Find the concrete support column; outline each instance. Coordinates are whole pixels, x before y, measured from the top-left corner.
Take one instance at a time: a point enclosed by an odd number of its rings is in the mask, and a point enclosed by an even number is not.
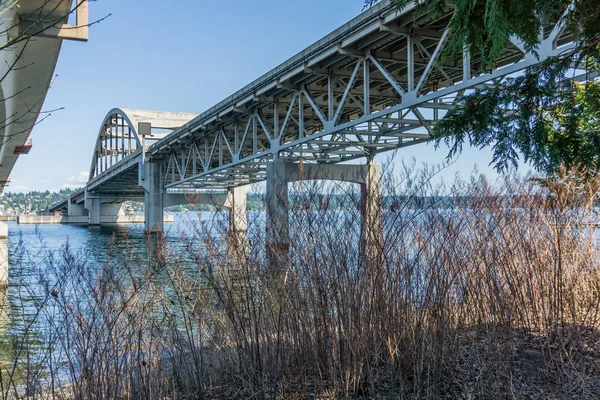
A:
[[[366,165],[325,165],[288,163],[281,161],[273,161],[267,165],[266,220],[266,245],[267,261],[270,265],[282,266],[287,263],[290,240],[288,221],[289,208],[288,189],[288,182],[306,179],[337,180],[359,183],[361,188],[361,213],[360,252],[367,264],[372,265],[381,261],[382,253],[383,231],[381,187],[381,167],[371,162]]]
[[[144,206],[145,216],[145,230],[149,233],[162,233],[164,228],[163,220],[164,216],[163,206],[163,192],[161,168],[161,164],[149,162],[145,166],[145,202]]]
[[[247,193],[250,189],[250,185],[247,185],[229,189],[227,193],[224,205],[229,208],[229,219],[230,249],[237,254],[243,254],[248,251],[247,230],[248,226],[247,219]]]
[[[89,222],[89,226],[101,226],[101,198],[92,198],[90,199],[86,199],[86,207],[88,210]]]
[[[361,227],[361,248],[362,254],[367,264],[372,264],[379,263],[382,258],[383,226],[381,188],[381,170],[380,166],[373,163],[365,164],[364,180],[361,184],[361,212],[362,216]]]
[[[10,301],[8,295],[8,287],[3,287],[5,288],[0,289],[0,335],[4,335],[7,327],[11,320],[10,315],[11,315],[10,310]]]
[[[114,220],[116,223],[119,216],[124,216],[125,214],[122,203],[115,204],[105,204],[101,205],[101,217],[109,217],[108,221]],[[107,222],[106,218],[104,222]]]
[[[71,202],[71,198],[69,198],[67,202],[67,215],[70,216],[84,216],[88,215],[88,213],[84,206],[79,204],[74,204]]]
[[[8,227],[6,223],[0,221],[0,290],[8,288],[9,265],[8,248]],[[2,310],[0,310],[1,315]]]
[[[288,184],[289,174],[289,164],[283,161],[276,160],[267,164],[266,197],[266,248],[267,262],[270,267],[277,266],[284,266],[287,262],[290,243],[289,226],[288,218],[289,214]]]
[[[229,229],[231,234],[245,236],[248,228],[246,211],[247,207],[247,194],[251,186],[247,185],[229,189],[227,195],[227,203],[229,207],[230,219],[230,224]]]

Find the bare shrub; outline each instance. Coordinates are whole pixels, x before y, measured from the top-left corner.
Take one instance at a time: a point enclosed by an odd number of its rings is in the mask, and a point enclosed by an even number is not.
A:
[[[44,345],[29,349],[36,362],[26,362],[23,353],[14,356],[26,373],[29,392],[52,398],[307,398],[460,398],[553,397],[594,398],[600,396],[599,361],[599,320],[600,282],[595,207],[596,183],[580,181],[569,175],[542,184],[530,179],[510,178],[493,186],[480,176],[448,186],[432,186],[433,170],[419,171],[408,165],[399,174],[383,173],[383,233],[377,262],[366,262],[360,243],[360,197],[352,184],[304,180],[293,185],[290,204],[290,258],[277,270],[265,263],[264,213],[249,212],[249,232],[233,237],[223,213],[214,214],[214,220],[190,221],[180,239],[186,250],[178,252],[159,238],[149,239],[150,250],[143,260],[113,255],[100,268],[67,248],[47,260],[46,275],[40,278],[38,307],[32,322]],[[3,398],[26,392],[12,377],[17,368],[1,363]],[[33,336],[27,333],[21,339],[23,345]]]

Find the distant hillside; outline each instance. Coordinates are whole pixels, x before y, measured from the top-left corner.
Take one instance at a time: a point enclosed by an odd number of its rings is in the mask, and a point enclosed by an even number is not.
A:
[[[44,210],[53,203],[64,199],[76,190],[68,188],[69,189],[63,189],[58,192],[42,191],[31,191],[27,193],[16,193],[6,192],[0,199],[0,205],[4,206],[5,213],[10,214],[18,214],[38,212]]]
[[[0,206],[4,206],[4,213],[11,214],[36,213],[42,211],[55,202],[63,200],[76,190],[74,189],[64,189],[57,192],[41,191],[33,191],[26,193],[16,193],[6,192],[0,200]],[[454,197],[440,196],[383,196],[383,207],[393,211],[409,208],[452,208],[458,205],[469,207],[469,200],[473,200],[473,198],[458,196]],[[334,194],[320,194],[320,195],[290,192],[290,204],[309,209],[356,209],[360,202],[360,193]],[[248,209],[252,211],[259,211],[264,210],[264,194],[250,192],[248,196]],[[169,212],[190,211],[213,211],[217,207],[201,204],[196,206],[192,205],[181,205],[168,208]],[[143,203],[135,202],[128,202],[126,208],[130,211],[143,212]]]
[[[3,206],[5,214],[23,214],[40,212],[46,210],[48,206],[54,203],[65,199],[78,189],[63,189],[58,192],[42,191],[31,191],[27,193],[17,193],[5,192],[0,199],[0,206]],[[182,205],[168,208],[169,211],[174,212],[188,210],[212,211],[216,208],[209,205],[199,205],[198,207]],[[248,205],[250,210],[258,210],[263,208],[260,196],[255,194],[249,194]],[[131,211],[143,211],[143,203],[135,202],[128,202],[127,209]]]

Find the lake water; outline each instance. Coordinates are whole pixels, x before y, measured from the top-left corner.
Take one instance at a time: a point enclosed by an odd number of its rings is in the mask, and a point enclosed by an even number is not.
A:
[[[98,228],[63,225],[20,225],[11,221],[9,225],[9,287],[7,292],[0,293],[0,363],[11,360],[14,343],[24,336],[27,325],[26,320],[34,318],[38,303],[42,297],[39,282],[52,271],[54,260],[58,265],[67,245],[70,253],[82,260],[93,270],[109,261],[122,260],[121,265],[133,264],[136,271],[147,270],[148,266],[157,264],[149,262],[153,256],[153,248],[144,232],[144,224],[108,225]],[[194,239],[199,226],[205,236],[218,242],[220,232],[227,226],[228,214],[211,212],[197,213],[174,213],[175,223],[165,225],[165,234],[170,256],[177,255],[177,262],[187,263],[190,269],[199,268],[187,246],[190,241],[196,246],[202,246],[203,241]],[[321,228],[337,225],[333,230],[339,237],[328,237],[329,240],[340,239],[340,244],[346,246],[350,243],[358,248],[360,217],[356,211],[342,211],[306,212],[305,218],[297,219],[290,218],[290,233],[301,224],[305,226],[312,217],[322,218],[315,224]],[[401,226],[402,222],[396,216],[415,221],[425,219],[427,213],[422,210],[404,210],[398,213],[384,212],[385,232],[389,232],[390,225]],[[258,232],[264,232],[264,213],[248,212],[249,226]],[[453,210],[434,210],[430,213],[452,220]],[[257,248],[264,248],[264,244],[257,243]],[[176,258],[170,257],[167,262],[174,262]],[[411,233],[400,230],[403,235]]]
[[[106,225],[92,228],[85,226],[63,225],[20,225],[15,222],[8,222],[9,232],[8,244],[9,258],[9,289],[4,293],[0,293],[0,339],[7,339],[7,335],[19,335],[26,325],[23,320],[35,314],[36,300],[40,294],[39,282],[47,275],[56,261],[60,262],[68,245],[69,252],[93,269],[110,260],[120,260],[137,265],[147,265],[152,248],[145,233],[143,224]],[[184,261],[187,253],[186,244],[193,235],[199,221],[205,222],[205,226],[215,227],[227,222],[227,213],[207,213],[175,213],[175,223],[165,224],[165,239],[170,250]],[[189,263],[193,265],[193,260],[188,256]]]
[[[36,348],[35,338],[40,329],[48,328],[48,317],[36,315],[46,296],[43,282],[52,281],[60,264],[65,264],[64,259],[68,253],[87,266],[90,271],[98,271],[103,264],[110,262],[133,267],[138,271],[146,270],[155,248],[145,233],[143,224],[106,225],[101,227],[89,228],[85,226],[63,225],[20,225],[15,222],[8,222],[9,284],[8,290],[0,290],[0,364],[5,372],[10,371],[12,363],[23,344],[23,337],[32,337],[27,346]],[[179,261],[188,262],[191,269],[195,264],[186,246],[198,231],[198,227],[217,230],[210,234],[218,239],[218,230],[226,226],[228,214],[211,212],[199,213],[174,213],[175,223],[165,224],[165,240],[171,253],[177,255]],[[19,383],[24,382],[25,378],[17,373]],[[29,321],[36,321],[33,325]]]

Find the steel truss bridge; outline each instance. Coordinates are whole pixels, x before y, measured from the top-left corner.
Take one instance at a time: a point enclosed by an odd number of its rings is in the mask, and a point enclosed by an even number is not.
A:
[[[106,202],[145,198],[147,208],[149,195],[158,191],[163,194],[225,190],[267,180],[267,166],[275,161],[294,163],[301,161],[323,167],[355,160],[373,160],[375,154],[427,142],[433,125],[453,109],[465,91],[497,83],[505,77],[573,48],[574,37],[561,21],[540,31],[541,44],[535,55],[526,52],[522,42],[515,38],[509,42],[495,65],[490,70],[481,60],[465,51],[459,59],[441,58],[451,33],[448,29],[451,13],[434,20],[425,17],[415,18],[413,5],[399,11],[385,0],[374,6],[277,67],[198,116],[173,113],[156,113],[150,118],[135,118],[136,111],[113,109],[102,123],[93,154],[88,185],[68,200],[79,205],[87,197],[104,197]],[[67,207],[64,202],[53,206],[52,211]],[[159,178],[149,178],[150,165]]]

